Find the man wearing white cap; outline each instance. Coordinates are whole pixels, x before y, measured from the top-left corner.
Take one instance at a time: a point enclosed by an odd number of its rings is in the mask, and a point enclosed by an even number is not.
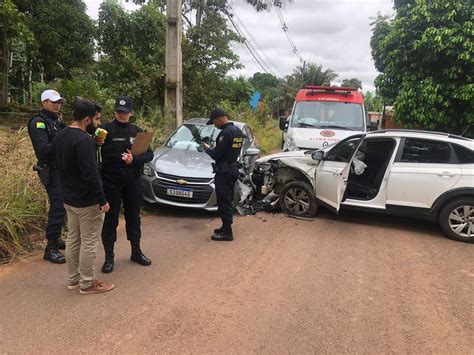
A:
[[[56,168],[55,157],[52,141],[58,131],[66,127],[61,118],[60,109],[61,104],[64,100],[56,90],[45,90],[41,96],[42,108],[39,113],[33,116],[28,123],[28,130],[38,161],[33,170],[37,171],[41,181],[45,187],[48,195],[50,206],[48,214],[48,219],[45,232],[47,240],[47,244],[44,254],[44,259],[56,264],[64,264],[66,261],[64,256],[58,249],[65,249],[65,244],[61,237],[61,230],[64,225],[66,212],[63,203],[63,191]]]

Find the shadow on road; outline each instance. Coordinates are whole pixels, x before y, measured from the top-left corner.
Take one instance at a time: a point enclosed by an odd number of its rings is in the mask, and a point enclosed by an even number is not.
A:
[[[431,237],[446,238],[438,224],[425,220],[405,217],[358,211],[353,210],[341,211],[339,215],[336,215],[325,208],[320,209],[316,218],[323,219],[330,223],[347,223],[363,225],[393,229],[408,232],[414,232],[431,236]]]

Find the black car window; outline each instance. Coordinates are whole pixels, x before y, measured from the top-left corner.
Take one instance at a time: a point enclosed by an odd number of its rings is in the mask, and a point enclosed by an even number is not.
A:
[[[461,163],[459,164],[474,164],[474,151],[468,148],[455,144],[453,144],[453,146],[459,162]]]
[[[447,164],[452,162],[451,155],[452,155],[452,151],[448,143],[439,141],[431,140],[406,138],[400,162],[427,163],[441,163]]]
[[[360,140],[360,137],[356,137],[340,143],[333,147],[325,156],[325,160],[343,162],[349,162]]]

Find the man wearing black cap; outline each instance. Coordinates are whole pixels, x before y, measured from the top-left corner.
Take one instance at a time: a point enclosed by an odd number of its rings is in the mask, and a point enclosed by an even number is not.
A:
[[[212,240],[221,241],[233,241],[232,225],[233,221],[233,208],[232,203],[234,191],[234,186],[237,180],[239,172],[239,168],[237,162],[242,146],[243,138],[243,134],[241,130],[228,120],[227,115],[222,109],[215,109],[211,111],[210,118],[207,124],[212,124],[221,131],[216,139],[216,145],[213,149],[208,145],[204,143],[204,148],[207,154],[216,161],[213,165],[215,176],[215,186],[218,208],[218,213],[222,221],[222,226],[214,230],[215,234],[212,236]]]
[[[149,266],[152,261],[142,253],[140,246],[141,231],[140,222],[140,209],[142,200],[143,188],[140,178],[144,163],[151,161],[154,157],[151,149],[140,155],[132,155],[130,151],[135,137],[143,130],[128,121],[132,115],[133,105],[132,98],[125,96],[117,96],[115,103],[115,120],[100,126],[108,132],[101,149],[102,175],[106,198],[110,205],[110,209],[105,218],[102,233],[102,239],[105,252],[105,261],[101,271],[108,274],[114,270],[114,247],[117,237],[117,228],[122,200],[124,210],[126,233],[132,249],[131,260],[143,266]]]

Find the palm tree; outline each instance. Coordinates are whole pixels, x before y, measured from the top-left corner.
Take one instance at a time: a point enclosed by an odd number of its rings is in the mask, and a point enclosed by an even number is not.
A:
[[[303,67],[299,66],[295,68],[291,76],[294,83],[298,87],[309,85],[316,86],[329,86],[332,80],[339,76],[333,70],[329,69],[323,70],[322,65],[318,65],[314,63],[308,63],[305,67],[303,72]]]

